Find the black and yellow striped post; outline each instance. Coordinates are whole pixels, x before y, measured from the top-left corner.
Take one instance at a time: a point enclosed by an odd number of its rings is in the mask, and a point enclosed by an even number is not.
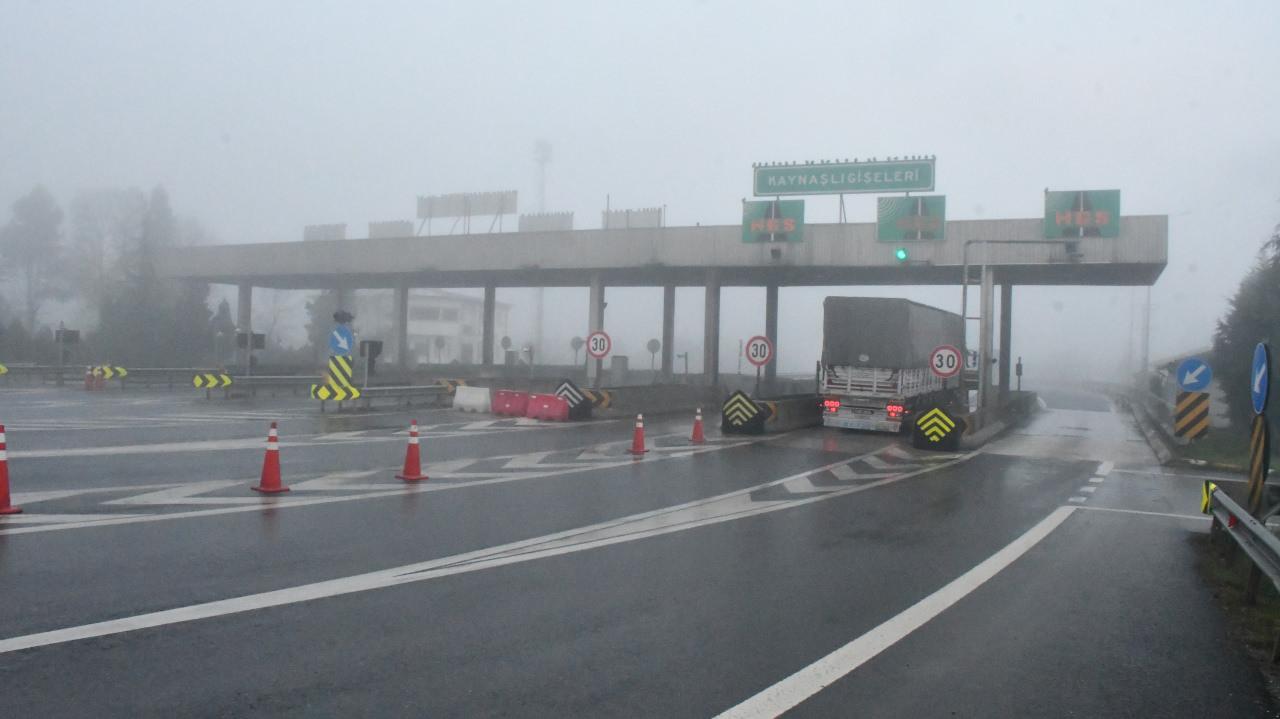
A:
[[[1174,432],[1175,436],[1189,440],[1194,440],[1204,436],[1208,431],[1210,422],[1209,411],[1209,392],[1178,392],[1176,402],[1174,424]]]
[[[1257,518],[1263,507],[1265,483],[1269,470],[1270,451],[1269,446],[1269,421],[1264,413],[1255,416],[1252,424],[1249,451],[1248,500],[1247,509]]]

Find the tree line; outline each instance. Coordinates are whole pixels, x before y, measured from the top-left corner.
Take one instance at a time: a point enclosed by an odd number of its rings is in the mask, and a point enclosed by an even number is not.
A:
[[[65,211],[50,191],[39,185],[13,203],[8,221],[0,229],[0,282],[6,291],[0,294],[0,362],[57,362],[54,331],[64,319],[83,324],[81,339],[70,360],[140,366],[201,366],[221,359],[214,340],[220,331],[229,337],[234,330],[229,308],[224,301],[215,315],[208,307],[208,284],[171,281],[158,276],[157,259],[163,250],[210,242],[210,238],[198,222],[175,215],[166,191],[160,186],[147,193],[137,189],[107,189],[80,192],[72,198]]]
[[[1214,373],[1225,395],[1231,420],[1236,426],[1246,426],[1253,413],[1250,386],[1250,376],[1254,347],[1259,342],[1270,342],[1274,354],[1280,350],[1280,295],[1280,225],[1276,225],[1271,237],[1261,248],[1256,264],[1241,282],[1215,332],[1213,346]],[[1271,391],[1275,392],[1276,380],[1271,381]]]

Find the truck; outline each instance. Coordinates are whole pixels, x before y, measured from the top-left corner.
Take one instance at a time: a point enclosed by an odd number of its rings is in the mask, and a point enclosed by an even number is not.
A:
[[[910,427],[911,416],[932,406],[956,406],[964,404],[966,395],[959,376],[943,381],[928,368],[933,349],[942,345],[963,347],[964,321],[959,315],[902,298],[828,297],[824,301],[823,342],[817,382],[822,401],[824,426],[895,433]]]

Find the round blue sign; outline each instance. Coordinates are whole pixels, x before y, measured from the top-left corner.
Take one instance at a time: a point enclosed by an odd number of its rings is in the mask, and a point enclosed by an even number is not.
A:
[[[348,326],[344,325],[336,325],[329,336],[329,347],[333,355],[346,356],[352,355],[352,348],[354,344],[354,334]]]
[[[1176,371],[1176,381],[1181,390],[1191,392],[1203,391],[1207,389],[1212,379],[1212,371],[1208,363],[1202,359],[1193,357],[1187,359],[1180,363]]]
[[[1261,414],[1266,410],[1269,392],[1269,376],[1270,362],[1269,349],[1265,343],[1258,343],[1255,348],[1250,376],[1250,388],[1253,408],[1256,414]]]

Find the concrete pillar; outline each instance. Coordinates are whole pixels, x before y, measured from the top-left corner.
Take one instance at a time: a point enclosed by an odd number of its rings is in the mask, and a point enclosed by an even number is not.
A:
[[[484,293],[482,327],[482,338],[481,359],[482,365],[494,365],[495,328],[496,318],[496,286],[485,286]]]
[[[778,352],[777,335],[778,305],[778,295],[779,287],[775,284],[766,285],[765,326],[765,335],[774,348],[774,357],[764,368],[764,381],[771,386],[776,379],[777,371]]]
[[[705,292],[704,334],[703,349],[703,371],[705,382],[709,385],[717,385],[719,378],[720,313],[720,279],[718,274],[713,270],[707,273]]]
[[[396,349],[396,362],[401,371],[409,371],[408,326],[409,286],[407,281],[400,281],[394,289],[394,304],[393,327],[394,341]]]
[[[345,310],[354,315],[354,291],[346,287],[339,286],[334,290],[336,310]]]
[[[978,392],[979,428],[985,421],[986,416],[993,407],[992,382],[991,361],[993,354],[993,323],[994,297],[993,270],[988,266],[984,266],[982,272],[980,298],[980,320],[978,370],[979,388]]]
[[[672,284],[663,287],[663,313],[661,359],[661,370],[663,379],[669,382],[672,378],[674,371],[674,346],[675,293],[676,289]]]
[[[1003,405],[1011,388],[1010,382],[1012,365],[1011,360],[1011,326],[1013,285],[1004,282],[1001,286],[998,371],[1001,401]]]
[[[252,348],[252,328],[251,323],[253,286],[248,283],[240,283],[238,287],[237,312],[236,333],[249,333],[248,341],[243,349],[238,348],[236,354],[238,364],[248,369],[250,355]]]
[[[604,318],[605,298],[604,300],[605,289],[602,279],[598,273],[591,276],[589,290],[589,310],[588,335],[596,331],[602,331],[604,327],[603,322]],[[588,354],[587,363],[587,382],[594,387],[598,387],[603,368],[603,360],[592,360]]]

